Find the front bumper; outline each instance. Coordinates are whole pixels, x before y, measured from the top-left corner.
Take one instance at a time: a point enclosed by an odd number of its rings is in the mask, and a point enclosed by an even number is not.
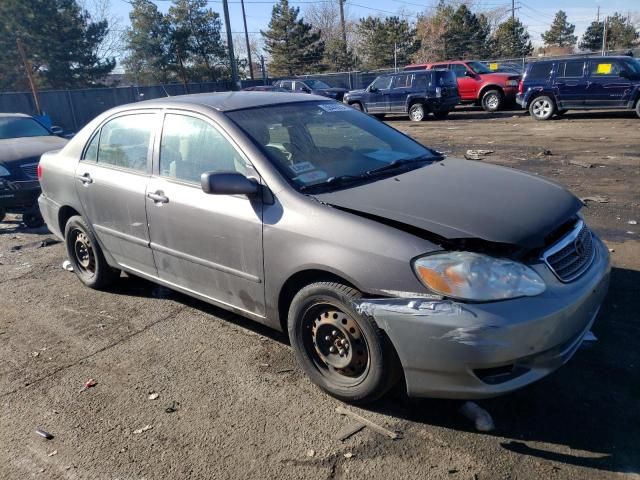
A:
[[[422,298],[388,298],[356,301],[357,310],[374,318],[378,325],[385,331],[397,352],[403,368],[409,396],[471,399],[495,396],[521,388],[544,377],[568,361],[581,344],[584,336],[590,329],[608,289],[610,266],[608,250],[595,235],[596,258],[587,272],[571,283],[561,284],[543,263],[533,266],[547,283],[547,290],[539,296],[487,303],[464,303],[447,300],[433,300]]]
[[[12,181],[4,179],[0,179],[0,207],[9,210],[17,209],[18,210],[29,208],[35,205],[40,194],[40,185],[38,181]]]

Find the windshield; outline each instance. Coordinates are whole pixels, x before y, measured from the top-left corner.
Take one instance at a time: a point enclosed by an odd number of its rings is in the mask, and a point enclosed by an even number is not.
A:
[[[636,59],[629,59],[624,61],[626,68],[635,76],[640,76],[640,61]]]
[[[0,118],[0,139],[6,139],[26,137],[48,136],[52,134],[38,122],[31,118],[23,117],[11,117],[7,118]]]
[[[440,158],[437,153],[425,147],[372,117],[340,103],[303,102],[281,105],[277,105],[227,112],[228,116],[240,126],[255,142],[261,146],[271,161],[295,187],[301,190],[308,190],[312,187],[337,185],[336,179],[367,180],[383,171],[393,173],[393,168],[387,167],[393,162],[391,167],[406,168],[407,163],[415,160],[415,169],[426,161]]]
[[[479,74],[483,74],[492,73],[492,71],[484,64],[480,62],[474,61],[470,62],[467,62],[467,65],[474,71]]]
[[[305,84],[312,89],[324,89],[331,88],[329,85],[322,81],[318,80],[305,80]]]

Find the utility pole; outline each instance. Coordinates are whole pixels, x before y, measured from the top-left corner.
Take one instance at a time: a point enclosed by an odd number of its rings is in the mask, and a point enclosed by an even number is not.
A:
[[[235,90],[238,88],[237,84],[238,80],[236,60],[233,48],[233,42],[230,24],[228,4],[228,0],[222,0],[223,4],[223,8],[225,23],[225,27],[227,35],[228,50],[229,54],[231,71],[232,81],[232,89]]]
[[[263,84],[266,85],[267,85],[267,78],[265,64],[264,57],[262,54],[260,57],[261,64],[262,76]]]
[[[397,72],[397,43],[394,42],[394,72]]]
[[[597,9],[597,23],[599,23],[600,17],[600,6],[598,6]]]
[[[605,17],[604,20],[603,35],[602,50],[602,54],[604,57],[606,50],[607,30],[607,17]]]
[[[512,0],[511,15],[511,17],[512,23],[515,19],[515,0]]]
[[[42,115],[42,112],[39,99],[38,92],[33,76],[32,67],[25,53],[21,38],[17,38],[16,41],[18,50],[26,72],[34,100],[34,101],[38,115]]]
[[[339,0],[340,18],[341,30],[343,45],[344,52],[346,57],[347,49],[346,34],[346,30],[344,12],[344,4],[345,0]]]
[[[251,56],[251,49],[248,34],[247,24],[245,11],[244,0],[241,0],[241,3],[243,19],[245,35],[246,46],[250,73],[250,77],[253,81],[254,78],[253,67]]]

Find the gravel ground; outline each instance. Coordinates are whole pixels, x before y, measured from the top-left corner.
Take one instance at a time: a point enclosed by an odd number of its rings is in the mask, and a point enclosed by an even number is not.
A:
[[[102,293],[82,287],[74,275],[60,268],[65,256],[62,244],[42,246],[42,241],[53,237],[45,230],[27,230],[12,216],[0,228],[0,478],[103,479],[208,478],[350,479],[429,478],[464,479],[539,478],[640,478],[640,348],[640,241],[640,228],[628,221],[640,221],[640,120],[627,113],[567,114],[563,119],[538,123],[517,111],[489,115],[471,108],[454,113],[448,121],[415,123],[393,118],[390,124],[437,149],[459,157],[469,149],[494,150],[482,160],[545,175],[569,186],[579,197],[596,197],[584,211],[588,222],[610,246],[614,267],[610,293],[593,330],[600,341],[579,351],[568,365],[544,380],[516,393],[479,403],[492,414],[497,428],[489,434],[479,433],[457,412],[460,402],[406,399],[399,390],[368,409],[346,407],[389,429],[403,433],[397,441],[365,429],[342,443],[334,436],[351,422],[334,411],[341,404],[311,385],[296,366],[285,336],[242,318],[139,279],[123,276],[115,287]],[[39,426],[56,437],[47,441],[34,433]],[[84,381],[95,379],[96,385],[80,393]]]

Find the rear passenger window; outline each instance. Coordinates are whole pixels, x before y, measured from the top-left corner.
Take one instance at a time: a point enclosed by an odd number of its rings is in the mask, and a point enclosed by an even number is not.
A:
[[[599,77],[602,76],[619,76],[620,70],[620,64],[616,61],[603,61],[590,61],[591,71],[591,76]]]
[[[207,172],[238,172],[246,175],[246,164],[243,158],[225,137],[209,123],[201,119],[184,115],[174,114],[167,114],[164,123],[160,149],[160,172],[162,176],[190,182],[199,183],[201,174]]]
[[[542,63],[534,63],[530,66],[528,71],[526,75],[527,80],[537,80],[546,79],[550,76],[553,64],[548,62],[544,62]]]
[[[154,122],[152,121],[154,114],[133,114],[116,118],[105,124],[101,129],[97,160],[99,164],[106,164],[143,172],[147,170],[147,158],[150,138]]]
[[[423,74],[421,75],[415,75],[415,88],[423,90],[427,88],[428,80],[427,82],[428,75]]]
[[[568,61],[559,63],[557,76],[562,77],[582,77],[584,68],[584,61]]]
[[[408,74],[404,75],[399,75],[394,78],[393,87],[394,88],[407,88],[411,87],[411,79],[412,75]]]

